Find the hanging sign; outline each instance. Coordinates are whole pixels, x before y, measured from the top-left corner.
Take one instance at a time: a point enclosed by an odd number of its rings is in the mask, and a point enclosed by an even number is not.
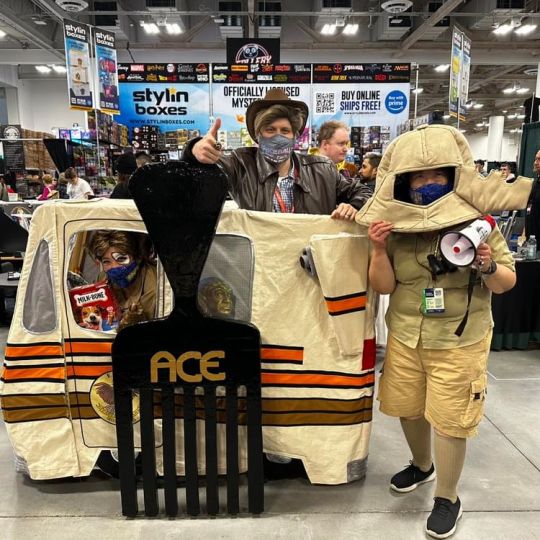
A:
[[[280,64],[280,39],[274,38],[267,39],[239,38],[227,38],[227,64]]]
[[[462,31],[458,28],[454,26],[452,37],[451,67],[450,72],[449,97],[449,115],[456,117],[459,115],[460,120],[464,120],[467,113],[466,105],[468,98],[468,94],[470,71],[470,65],[471,39]]]
[[[12,171],[17,172],[25,170],[25,161],[23,141],[21,139],[21,125],[0,125],[0,139],[2,143],[5,168],[8,171]]]
[[[73,21],[65,20],[64,25],[65,50],[69,100],[70,108],[88,110],[94,108],[91,74],[90,69],[90,26]]]
[[[95,49],[96,69],[98,84],[99,107],[102,111],[114,114],[119,114],[118,78],[117,77],[117,57],[115,45],[115,34],[95,27],[94,33]]]

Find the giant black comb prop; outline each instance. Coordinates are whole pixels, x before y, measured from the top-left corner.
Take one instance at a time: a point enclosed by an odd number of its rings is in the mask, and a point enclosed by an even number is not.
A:
[[[217,422],[225,416],[226,448],[227,512],[235,515],[240,512],[238,444],[239,404],[238,387],[246,387],[245,410],[240,416],[247,417],[248,475],[248,511],[254,513],[263,512],[263,485],[260,372],[260,333],[253,325],[202,316],[197,307],[197,292],[199,280],[215,231],[227,189],[227,180],[216,166],[193,165],[183,162],[171,162],[143,167],[136,171],[130,180],[129,187],[173,290],[175,305],[170,317],[128,327],[120,332],[113,343],[112,353],[122,509],[124,515],[134,517],[138,512],[134,451],[133,412],[133,391],[139,392],[144,513],[149,517],[159,514],[154,425],[155,418],[162,419],[163,459],[165,514],[173,517],[180,513],[177,490],[176,443],[177,419],[183,418],[186,513],[193,516],[200,513],[197,437],[197,428],[204,429],[205,457],[206,512],[210,515],[219,514]],[[217,387],[225,387],[225,398],[217,397]],[[224,400],[223,411],[217,405]]]

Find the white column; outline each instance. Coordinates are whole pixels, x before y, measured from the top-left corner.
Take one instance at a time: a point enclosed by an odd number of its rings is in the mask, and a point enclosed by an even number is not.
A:
[[[491,116],[489,119],[488,138],[487,147],[487,161],[500,161],[501,159],[504,125],[504,116]]]

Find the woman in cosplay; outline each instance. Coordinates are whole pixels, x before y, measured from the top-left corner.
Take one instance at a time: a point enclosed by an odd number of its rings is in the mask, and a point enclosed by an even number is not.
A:
[[[482,417],[486,395],[487,363],[492,332],[491,293],[502,293],[512,288],[516,281],[513,260],[502,235],[496,226],[486,240],[478,245],[473,264],[459,269],[441,256],[441,235],[448,230],[459,230],[484,214],[504,209],[523,208],[532,184],[527,178],[507,185],[498,171],[485,178],[476,171],[468,143],[459,131],[448,126],[426,126],[400,136],[392,142],[379,165],[375,195],[356,216],[356,221],[367,226],[371,245],[369,276],[371,285],[378,293],[391,294],[386,318],[389,334],[378,398],[383,413],[400,418],[402,428],[413,458],[409,466],[391,478],[391,489],[405,493],[436,479],[434,507],[427,521],[426,532],[434,538],[446,538],[454,533],[462,508],[457,488],[465,457],[467,438],[477,435],[477,427]],[[434,462],[431,449],[432,428],[434,433]]]
[[[148,254],[145,255],[137,234],[124,231],[102,230],[93,234],[90,245],[90,251],[99,263],[106,274],[108,283],[112,290],[121,311],[121,317],[118,329],[140,321],[149,320],[154,318],[156,302],[156,267],[148,259]]]

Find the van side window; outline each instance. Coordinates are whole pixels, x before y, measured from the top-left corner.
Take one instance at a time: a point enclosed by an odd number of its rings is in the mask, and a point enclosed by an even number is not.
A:
[[[48,333],[54,330],[57,324],[57,316],[55,298],[55,291],[53,287],[52,273],[50,265],[49,246],[47,241],[42,240],[36,250],[28,281],[24,302],[23,313],[23,325],[26,330],[33,333]]]
[[[113,332],[135,323],[154,319],[156,314],[157,280],[156,262],[152,246],[147,234],[129,231],[102,229],[77,233],[70,240],[70,257],[67,277],[69,296],[74,318],[79,326],[88,330],[103,332]]]

